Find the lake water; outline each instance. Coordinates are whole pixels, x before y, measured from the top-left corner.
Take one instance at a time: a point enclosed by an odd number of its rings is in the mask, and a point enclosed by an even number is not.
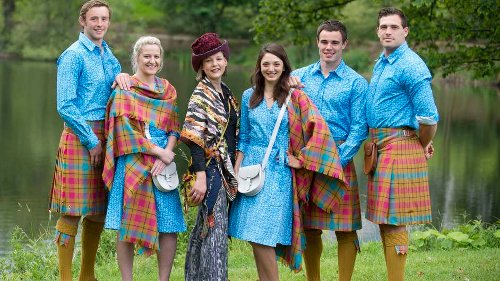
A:
[[[0,254],[7,252],[11,229],[18,224],[31,236],[36,236],[42,230],[54,225],[57,215],[51,218],[47,208],[57,147],[63,124],[56,111],[56,96],[55,92],[56,68],[55,63],[9,61],[0,61],[0,147],[2,151],[0,161]],[[435,82],[433,86],[436,100],[441,117],[437,135],[434,141],[435,155],[430,162],[430,179],[433,214],[433,223],[436,227],[449,226],[464,221],[463,214],[469,219],[479,218],[488,222],[496,221],[500,216],[500,142],[500,115],[497,108],[500,98],[499,91],[491,87]],[[192,90],[196,83],[189,63],[180,64],[176,62],[165,66],[160,76],[168,78],[177,89],[181,121],[185,115],[186,105]],[[243,90],[249,87],[249,70],[239,70],[231,66],[228,76],[223,78],[239,99]],[[362,240],[376,238],[376,226],[364,220],[361,235]],[[366,203],[366,177],[359,175],[362,207]],[[181,173],[186,168],[186,164],[181,157],[175,157]],[[361,152],[354,158],[359,172],[362,167]]]

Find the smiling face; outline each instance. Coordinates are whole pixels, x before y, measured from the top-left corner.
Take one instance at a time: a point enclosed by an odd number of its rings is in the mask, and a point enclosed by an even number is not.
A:
[[[324,30],[320,32],[317,42],[318,48],[321,62],[335,67],[339,65],[342,59],[342,54],[347,44],[347,40],[344,43],[341,32],[337,31],[328,31]]]
[[[404,43],[408,34],[408,27],[402,27],[402,21],[399,15],[394,15],[383,16],[379,20],[379,25],[377,29],[377,34],[381,43],[384,48],[386,56],[389,55],[396,49]]]
[[[80,25],[83,27],[83,33],[93,42],[97,45],[100,46],[110,24],[110,16],[108,8],[104,6],[100,6],[98,7],[94,7],[88,10],[84,17],[80,17],[79,20]]]
[[[281,76],[284,70],[284,63],[280,58],[275,55],[270,53],[266,53],[262,58],[260,64],[260,70],[263,76],[266,83],[276,84]]]
[[[205,58],[202,63],[201,69],[205,74],[209,80],[217,82],[220,82],[225,71],[227,66],[227,61],[222,52],[219,52],[209,57]]]
[[[140,53],[137,58],[137,70],[136,74],[142,77],[150,76],[154,76],[161,68],[162,62],[161,55],[161,51],[158,45],[148,44],[142,47]]]

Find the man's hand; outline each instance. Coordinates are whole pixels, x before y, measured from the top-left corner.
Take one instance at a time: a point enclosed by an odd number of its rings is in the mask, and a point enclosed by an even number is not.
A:
[[[101,142],[99,141],[97,145],[89,151],[90,155],[90,163],[93,167],[97,167],[101,165],[102,163],[102,154],[103,152]]]
[[[299,78],[295,76],[290,76],[288,80],[288,86],[291,88],[296,88],[301,89],[305,87],[301,82]]]
[[[122,90],[130,90],[130,86],[131,82],[130,75],[127,73],[119,73],[115,78],[115,80],[112,85],[113,90],[117,86]]]

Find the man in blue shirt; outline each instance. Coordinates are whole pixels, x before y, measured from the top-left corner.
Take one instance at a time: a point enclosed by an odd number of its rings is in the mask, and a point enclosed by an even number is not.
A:
[[[315,63],[294,71],[292,75],[298,77],[304,86],[304,90],[318,108],[326,121],[336,140],[344,172],[350,185],[350,190],[346,192],[337,212],[333,213],[326,213],[312,202],[303,207],[302,213],[306,237],[306,248],[304,253],[307,281],[320,280],[320,258],[322,250],[322,229],[335,230],[338,243],[338,254],[339,280],[350,280],[352,275],[359,244],[356,230],[361,229],[361,216],[356,172],[352,159],[367,136],[367,127],[365,117],[365,102],[368,85],[367,81],[352,69],[346,65],[342,58],[343,51],[347,45],[347,29],[341,22],[334,20],[327,20],[320,25],[317,30],[317,43],[320,59]]]
[[[370,141],[376,143],[378,150],[378,157],[376,170],[368,179],[367,219],[379,225],[383,244],[389,280],[403,280],[408,244],[408,235],[405,225],[431,223],[431,215],[427,161],[433,154],[432,140],[435,134],[439,118],[431,87],[431,75],[427,67],[420,57],[408,47],[405,39],[409,31],[406,17],[403,12],[395,8],[384,8],[379,12],[377,34],[384,49],[374,67],[366,103],[366,116],[370,131]]]
[[[92,0],[83,4],[80,11],[79,20],[82,30],[77,41],[62,53],[57,62],[57,111],[65,123],[58,150],[49,207],[51,211],[62,214],[56,225],[56,241],[58,252],[60,280],[72,280],[71,270],[75,240],[80,219],[84,215],[82,231],[82,260],[79,280],[95,280],[94,271],[95,258],[106,211],[107,196],[102,178],[102,169],[105,111],[113,82],[121,70],[120,64],[103,38],[110,24],[111,11],[106,1]]]

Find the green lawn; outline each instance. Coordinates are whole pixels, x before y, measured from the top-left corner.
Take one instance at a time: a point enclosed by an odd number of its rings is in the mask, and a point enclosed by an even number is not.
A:
[[[414,252],[410,251],[407,261],[406,274],[406,280],[431,281],[464,280],[496,281],[500,280],[500,248],[486,248],[479,250],[465,249],[437,250]],[[352,280],[364,281],[369,280],[386,280],[385,267],[381,244],[376,242],[362,243],[362,252],[358,256]],[[229,280],[250,280],[254,281],[258,279],[250,246],[246,243],[233,239],[230,245],[229,260]],[[336,243],[329,243],[325,245],[322,257],[322,280],[337,280],[337,264]],[[156,257],[145,258],[141,256],[136,258],[134,268],[134,280],[155,280],[157,275],[156,262]],[[99,265],[97,269],[98,280],[119,280],[119,271],[115,260]],[[171,281],[183,280],[184,253],[178,253],[171,277]],[[305,280],[305,272],[294,273],[280,263],[280,280]]]

